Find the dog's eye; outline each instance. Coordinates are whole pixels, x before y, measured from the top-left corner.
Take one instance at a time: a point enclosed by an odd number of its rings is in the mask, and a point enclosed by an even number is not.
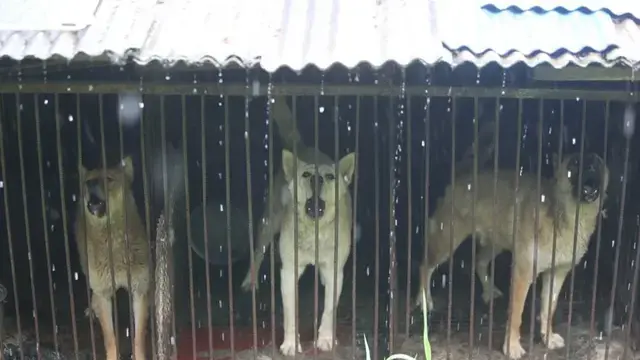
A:
[[[302,174],[303,178],[309,178],[311,175],[311,173],[307,171],[306,171]]]
[[[335,175],[333,174],[326,174],[325,177],[326,179],[331,181],[335,179]]]

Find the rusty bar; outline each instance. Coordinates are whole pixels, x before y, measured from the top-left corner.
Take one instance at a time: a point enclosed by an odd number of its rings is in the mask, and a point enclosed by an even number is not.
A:
[[[131,265],[130,258],[127,254],[125,262],[127,269],[126,273],[127,281],[127,296],[129,308],[129,326],[127,334],[130,338],[132,351],[135,347],[135,336],[137,332],[134,319],[134,311],[132,290]],[[131,255],[131,245],[129,237],[128,214],[127,216],[128,210],[126,204],[127,199],[123,197],[124,221],[124,238],[126,253]],[[121,115],[121,111],[119,111],[118,125],[119,143],[119,158],[124,160],[124,141],[122,120]],[[122,186],[122,190],[125,195],[128,187],[123,181]],[[147,360],[145,359],[137,359],[135,356],[135,351],[133,351],[132,359],[137,360]],[[121,165],[121,172],[124,177],[125,169]]]
[[[636,256],[634,262],[631,264],[634,264],[634,271],[631,289],[631,300],[629,306],[629,313],[625,331],[625,338],[623,354],[622,359],[627,359],[627,353],[632,324],[634,321],[634,312],[636,303],[638,280],[640,266],[637,265],[640,261],[640,249],[636,249]],[[640,243],[640,232],[636,240],[636,241]]]
[[[188,141],[187,128],[186,100],[185,95],[181,95],[181,102],[182,130],[182,148],[184,169],[184,179],[185,203],[186,225],[188,244],[192,244],[191,213],[190,190],[189,182],[188,159],[188,149],[187,145]],[[197,356],[196,341],[195,301],[194,296],[193,265],[193,255],[190,247],[187,252],[189,271],[189,297],[191,328],[191,340],[192,353],[194,357]],[[204,95],[199,97],[201,105],[200,109],[202,114],[204,111]]]
[[[557,230],[557,224],[554,220],[552,244],[551,272],[549,289],[553,289],[555,278],[554,274],[555,272],[556,260]],[[561,100],[560,103],[561,107],[560,108],[561,113],[560,118],[560,126],[558,144],[558,159],[563,159],[564,124],[564,101]],[[551,326],[553,320],[553,316],[550,310],[548,313],[546,330],[545,328],[544,333],[549,334]],[[548,297],[548,303],[551,304],[553,300],[553,291],[550,291]],[[549,348],[545,347],[545,354],[548,353],[548,349]],[[540,296],[547,296],[544,292]],[[556,212],[553,217],[558,216]],[[555,168],[554,172],[558,170]],[[595,286],[594,289],[595,292]]]
[[[149,187],[148,176],[148,168],[146,160],[147,152],[147,145],[145,133],[147,129],[145,129],[145,113],[143,109],[140,118],[140,141],[141,161],[143,188],[145,220],[145,228],[149,249],[152,249],[151,234],[151,216]],[[155,341],[151,341],[152,359],[157,359],[156,343]],[[151,333],[154,337],[156,333],[155,321],[150,321]],[[154,301],[150,301],[149,306],[151,314],[155,314],[155,305]],[[148,257],[149,265],[154,262],[153,254],[149,250]],[[144,90],[141,79],[139,91],[142,95]],[[150,289],[154,289],[154,285],[152,285]]]
[[[380,198],[380,181],[379,177],[380,171],[380,162],[378,148],[378,142],[380,138],[379,132],[378,97],[374,97],[374,151],[374,157],[375,179],[374,183],[375,191],[375,251],[374,290],[375,288],[374,299],[374,341],[373,358],[378,360],[379,334],[379,290],[380,282],[379,277],[380,269]]]
[[[430,188],[430,177],[431,173],[430,168],[430,160],[431,152],[430,141],[431,129],[430,104],[431,96],[427,92],[424,106],[425,114],[424,120],[425,126],[425,157],[424,162],[425,166],[424,175],[424,181],[425,185],[424,190],[424,211],[423,248],[424,256],[422,260],[424,264],[421,268],[428,268],[428,251],[429,231],[431,230],[429,227],[429,212],[430,208],[429,204]],[[422,300],[423,290],[425,295],[430,293],[430,282],[423,285],[427,287],[424,289],[421,285],[418,289],[418,293],[416,297],[418,299],[417,303],[422,304]],[[420,277],[425,276],[421,272]],[[423,327],[427,325],[423,323]],[[427,304],[423,304],[424,307]]]
[[[208,350],[207,355],[209,360],[213,360],[213,345],[212,322],[211,287],[210,270],[208,232],[207,200],[207,162],[206,131],[205,106],[204,101],[206,98],[205,96],[201,105],[202,109],[200,123],[201,121],[201,164],[202,198],[203,220],[203,236],[206,241],[204,241],[205,265],[206,296],[207,318],[207,328]],[[225,95],[224,99],[225,113],[228,111],[228,99]],[[219,75],[221,82],[222,74]]]
[[[498,185],[499,163],[499,135],[501,112],[500,98],[496,98],[495,107],[494,145],[493,172],[493,201],[492,212],[493,217],[492,222],[494,232],[498,225],[497,217],[498,215],[497,207],[498,209]],[[493,326],[494,304],[495,300],[493,295],[489,302],[489,313],[488,336],[488,347],[493,348]],[[491,266],[490,278],[495,287],[495,260]],[[494,242],[491,242],[491,258],[495,259],[497,255]],[[493,352],[489,352],[489,360],[491,360],[493,356]],[[493,232],[490,236],[496,236]]]
[[[352,217],[353,221],[352,238],[352,304],[351,334],[352,338],[352,359],[355,360],[356,356],[356,324],[357,304],[356,300],[357,280],[357,264],[356,247],[357,221],[358,187],[358,182],[356,178],[354,185],[353,207],[352,209],[353,213]],[[358,174],[359,168],[359,155],[360,127],[360,111],[361,99],[358,95],[356,98],[356,103],[355,148],[356,163],[355,174]]]
[[[470,290],[470,307],[469,330],[469,348],[473,350],[475,329],[475,284],[476,277],[473,273],[475,270],[477,261],[476,256],[477,243],[476,228],[476,210],[477,198],[478,176],[478,154],[479,150],[478,129],[479,118],[478,113],[478,98],[474,98],[474,113],[473,124],[474,128],[473,145],[473,186],[472,201],[472,217],[471,221],[472,225],[472,248],[471,252],[472,256],[471,265],[472,272]],[[474,352],[470,351],[469,354],[469,360],[471,360]],[[450,261],[453,262],[453,253],[452,251]]]
[[[538,229],[540,228],[540,203],[544,194],[542,194],[541,173],[542,175],[542,148],[544,105],[544,100],[539,100],[537,128],[536,134],[537,136],[537,157],[536,180],[536,196],[534,220],[534,232],[533,236],[534,240],[533,259],[533,268],[530,289],[532,295],[531,310],[530,308],[531,315],[530,319],[536,319],[536,311],[535,313],[537,275],[539,270],[537,265],[538,259],[539,233]],[[533,351],[534,346],[535,320],[530,320],[529,339],[529,352]]]
[[[25,237],[28,254],[27,258],[29,272],[31,295],[32,304],[33,308],[32,311],[35,323],[36,350],[38,358],[42,357],[40,346],[40,338],[39,323],[37,311],[36,293],[34,280],[33,257],[31,242],[31,232],[29,218],[27,196],[24,156],[22,128],[23,118],[22,120],[20,105],[20,94],[16,94],[17,116],[17,126],[18,148],[19,157],[22,200],[25,229]],[[40,191],[44,192],[43,184],[40,182]],[[38,104],[34,103],[35,111],[38,112]],[[48,215],[43,212],[43,218]],[[38,147],[39,153],[42,149]],[[45,227],[45,234],[47,230]]]
[[[454,223],[453,221],[455,213],[455,201],[451,201],[451,206],[450,221],[449,225],[450,229],[450,245],[449,252],[450,256],[448,270],[448,295],[447,318],[447,339],[446,343],[447,353],[447,359],[450,359],[451,355],[451,333],[452,311],[453,289],[453,254],[455,249],[454,246]],[[455,179],[456,133],[455,124],[456,126],[457,102],[457,97],[450,97],[451,111],[451,175],[451,193],[454,194],[455,188]]]
[[[247,70],[245,80],[244,114],[245,140],[245,146],[247,186],[248,208],[248,226],[251,231],[249,231],[250,248],[254,249],[253,222],[253,204],[251,170],[251,148],[250,146],[251,138],[249,114],[249,97],[250,93],[249,84],[249,70]],[[252,315],[253,337],[253,352],[254,358],[257,358],[257,315],[256,302],[255,285],[252,289]],[[253,270],[257,272],[257,268]]]
[[[228,281],[229,301],[230,340],[231,346],[231,358],[235,360],[235,334],[233,290],[233,280],[231,256],[231,251],[232,247],[231,240],[231,198],[230,194],[231,190],[230,148],[229,123],[229,112],[227,107],[228,103],[225,99],[224,137],[225,147],[225,203],[227,214],[226,218],[227,234],[228,258],[228,267],[229,277]],[[201,113],[203,123],[204,125],[205,117],[204,97],[203,97]]]
[[[581,132],[580,149],[580,154],[578,178],[578,183],[580,187],[582,187],[584,152],[586,133],[586,106],[587,102],[583,99],[582,110]],[[566,343],[566,359],[570,358],[571,338],[571,327],[573,304],[575,280],[575,271],[571,271],[570,277],[569,310]],[[576,208],[574,228],[574,234],[572,252],[572,259],[571,264],[574,265],[577,259],[576,258],[578,236],[580,208],[580,201],[578,201]],[[624,180],[626,183],[626,176]],[[590,237],[593,234],[589,234]]]
[[[626,137],[625,144],[625,155],[623,168],[621,198],[617,232],[615,243],[615,252],[613,268],[612,287],[610,297],[610,305],[612,309],[614,309],[616,294],[620,253],[620,244],[622,237],[624,214],[626,199],[629,155],[630,153],[630,137]],[[606,343],[605,350],[605,360],[607,360],[609,354],[610,340],[612,339],[608,338]]]
[[[314,344],[317,344],[318,338],[318,327],[319,323],[318,319],[319,305],[319,286],[318,282],[319,270],[319,224],[317,216],[314,220],[314,294],[313,307],[314,311],[313,318],[313,328]],[[319,195],[318,166],[319,138],[319,100],[318,96],[314,96],[314,121],[313,125],[314,131],[314,184],[314,193]],[[313,355],[314,359],[317,359],[317,346],[313,346]],[[318,204],[314,202],[314,208],[318,209]],[[329,304],[324,303],[323,305],[325,310]],[[325,292],[329,290],[325,286]],[[317,201],[316,198],[314,195],[314,201]]]
[[[103,95],[98,95],[99,109],[99,120],[100,128],[101,152],[102,187],[106,189],[107,168],[106,151],[104,125],[104,108]],[[118,302],[115,293],[117,288],[116,286],[114,265],[113,252],[113,244],[110,215],[108,211],[106,213],[107,218],[108,250],[109,254],[108,255],[112,289],[112,294],[110,295],[112,298],[113,309],[118,309]],[[113,328],[114,328],[116,349],[116,353],[118,356],[120,351],[119,342],[119,323],[118,316],[112,316],[115,320]],[[107,195],[105,198],[106,207],[109,208],[109,198]],[[103,332],[103,336],[105,340],[105,351],[107,346],[105,334]],[[60,181],[61,187],[64,182]],[[96,295],[92,293],[92,298]],[[72,297],[71,292],[69,297]]]
[[[516,155],[515,177],[514,184],[515,182],[514,191],[514,202],[513,207],[516,208],[516,201],[518,197],[520,174],[520,158],[521,154],[522,132],[523,100],[518,98],[518,113]],[[511,330],[511,318],[514,316],[522,316],[522,314],[513,314],[512,301],[509,301],[508,310],[508,317],[506,331],[504,348],[508,350],[512,344],[510,342],[510,336],[508,336]],[[514,213],[513,222],[512,247],[512,253],[516,253],[517,235],[517,228],[518,224],[517,217]],[[513,263],[512,266],[510,284],[510,299],[513,298],[514,282],[514,275],[515,267]],[[515,345],[520,346],[520,343]]]
[[[269,219],[273,219],[273,201],[274,185],[275,171],[274,167],[273,140],[274,136],[273,125],[273,118],[272,103],[274,99],[271,95],[272,79],[272,74],[270,72],[269,74],[267,104],[268,126],[268,191],[269,197],[268,202],[269,206],[268,213]],[[271,346],[271,357],[275,359],[277,352],[276,337],[275,333],[276,323],[275,310],[276,306],[275,293],[275,247],[273,243],[269,246],[270,270],[270,304]],[[295,117],[292,116],[294,121],[295,121]]]
[[[593,282],[589,333],[589,339],[593,340],[595,332],[595,326],[596,298],[598,281],[599,267],[600,254],[602,239],[602,222],[603,216],[598,216],[597,223],[595,260],[594,261],[594,284]],[[604,167],[607,168],[608,154],[608,135],[610,115],[610,102],[606,101],[605,106],[604,129],[604,136],[603,159]],[[603,209],[604,196],[599,197],[599,209]],[[562,131],[560,134],[560,148],[562,145]],[[591,354],[589,353],[587,359],[591,360]]]
[[[52,314],[53,335],[54,341],[55,351],[60,351],[57,332],[57,324],[53,283],[51,256],[50,251],[50,244],[48,232],[47,209],[43,186],[44,182],[42,151],[40,114],[38,105],[38,94],[34,94],[34,106],[36,125],[36,136],[38,159],[38,172],[40,187],[40,191],[41,209],[43,225],[43,234],[45,245],[46,258],[49,287],[50,302]],[[57,117],[59,114],[55,113]]]
[[[331,339],[332,343],[332,358],[336,359],[337,322],[337,312],[340,295],[343,288],[344,276],[344,263],[338,265],[338,246],[339,232],[340,210],[338,193],[339,195],[339,182],[335,181],[335,213],[334,242],[334,259],[333,278],[332,315],[332,326],[333,338]],[[334,109],[333,113],[334,117],[334,161],[337,170],[339,170],[339,163],[340,159],[339,150],[339,98],[337,95],[334,99]],[[340,286],[338,287],[338,266],[342,267],[339,270],[341,273]],[[324,304],[325,310],[328,304]]]
[[[388,97],[387,113],[388,137],[388,144],[387,142],[388,152],[387,156],[388,162],[388,182],[389,190],[388,194],[389,208],[388,228],[390,250],[389,248],[389,272],[388,283],[389,287],[388,312],[388,326],[389,336],[388,345],[389,351],[392,355],[395,349],[396,311],[395,305],[396,303],[395,298],[397,289],[396,272],[395,266],[396,260],[395,213],[395,167],[394,146],[397,141],[396,128],[394,128],[396,120],[393,97]],[[389,82],[390,88],[393,83]]]
[[[404,94],[418,96],[428,93],[432,96],[489,97],[532,99],[544,98],[596,100],[612,100],[624,101],[628,100],[628,91],[592,90],[529,88],[471,87],[459,87],[420,85],[406,87]],[[133,81],[123,82],[104,82],[98,83],[65,81],[44,83],[40,82],[9,82],[0,84],[0,92],[9,93],[19,92],[38,93],[49,93],[53,92],[66,93],[97,94],[128,92],[136,92],[139,88],[139,83]],[[272,95],[277,96],[313,96],[318,95],[335,96],[358,95],[363,96],[400,95],[403,90],[399,87],[389,88],[385,86],[377,85],[350,84],[324,85],[322,89],[315,84],[287,84],[273,84]],[[172,83],[163,80],[144,84],[146,94],[163,95],[179,95],[197,92],[201,94],[235,96],[244,96],[247,90],[244,83],[220,82],[199,82],[195,84],[191,82],[182,82]],[[261,89],[256,96],[266,96],[266,89]]]
[[[64,168],[62,155],[61,128],[60,119],[58,115],[59,111],[59,94],[54,94],[56,133],[58,170],[60,191],[61,207],[63,209],[62,214],[62,218],[64,233],[65,260],[67,265],[67,280],[69,288],[69,295],[71,311],[72,331],[74,346],[74,350],[77,355],[78,351],[77,328],[75,306],[75,302],[73,294],[73,289],[72,274],[70,265],[71,261],[70,259],[71,253],[69,244],[68,221],[66,209],[66,197],[64,175]]]
[[[15,259],[13,249],[13,239],[10,216],[8,195],[9,193],[7,189],[9,181],[7,177],[7,166],[5,154],[4,127],[3,118],[1,117],[3,113],[0,110],[0,165],[2,172],[3,187],[4,195],[3,193],[4,202],[5,218],[7,229],[7,234],[11,267],[11,271],[13,282],[13,293],[16,315],[16,322],[18,335],[21,340],[23,337],[18,294]],[[21,341],[20,341],[18,345],[21,360],[25,359],[23,346]],[[15,99],[18,106],[16,109],[19,115],[20,110],[19,103],[19,99]],[[0,96],[0,105],[3,105],[2,99]]]
[[[78,200],[79,208],[83,208],[85,203],[84,192],[84,180],[82,175],[83,163],[82,138],[82,119],[80,101],[80,94],[75,94],[76,102],[76,110],[77,138],[78,142],[77,144],[78,162],[77,166],[78,176],[79,193]],[[97,358],[96,349],[94,324],[89,316],[89,325],[91,340],[91,346],[93,358]],[[88,312],[91,312],[91,291],[90,287],[89,274],[84,274],[86,281],[86,293],[89,304]],[[86,212],[78,210],[77,215],[86,227]],[[85,257],[88,257],[87,249],[85,246]]]
[[[412,197],[413,192],[412,187],[412,153],[413,149],[412,144],[412,118],[411,101],[412,97],[406,97],[407,105],[407,135],[406,139],[407,147],[407,217],[407,238],[408,242],[407,249],[407,277],[406,288],[405,311],[405,333],[404,338],[405,340],[409,339],[410,333],[411,309],[411,290],[412,270],[411,272],[413,239],[412,232],[413,223],[412,220],[413,206]]]

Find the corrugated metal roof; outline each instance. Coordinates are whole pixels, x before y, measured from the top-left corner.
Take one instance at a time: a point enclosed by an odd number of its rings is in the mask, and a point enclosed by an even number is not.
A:
[[[595,63],[610,67],[618,63],[634,65],[640,62],[640,28],[634,18],[640,15],[640,2],[625,0],[518,0],[494,0],[490,3],[476,0],[273,0],[102,0],[90,25],[81,30],[0,31],[0,55],[19,60],[29,57],[47,59],[56,56],[71,59],[81,54],[94,57],[106,54],[114,60],[123,60],[130,56],[141,65],[157,60],[169,65],[181,60],[192,63],[210,62],[218,66],[236,63],[245,66],[257,64],[271,72],[284,65],[297,71],[312,63],[323,70],[337,62],[351,68],[363,60],[377,66],[392,59],[403,65],[418,59],[430,64],[441,60],[454,65],[470,61],[480,67],[494,61],[507,68],[521,61],[532,67],[546,62],[558,68],[571,63],[583,66]],[[50,0],[28,0],[30,4]]]
[[[603,10],[599,0],[583,0],[584,4],[580,4],[577,0],[553,1],[513,0],[496,0],[492,2],[479,2],[480,7],[466,11],[459,11],[452,2],[442,7],[438,16],[456,16],[457,22],[440,22],[439,33],[446,46],[457,52],[453,60],[454,65],[467,61],[473,62],[480,67],[490,62],[496,62],[506,67],[522,61],[530,66],[546,63],[558,68],[573,64],[584,66],[595,63],[608,67],[618,64],[634,65],[640,62],[640,28],[636,20],[630,16],[622,17],[611,15],[614,11],[607,8]],[[625,10],[621,1],[615,0],[610,5],[616,6],[615,12],[629,14],[636,12],[640,7],[634,5]],[[460,32],[460,24],[464,24],[465,30]],[[567,9],[581,9],[568,11]]]

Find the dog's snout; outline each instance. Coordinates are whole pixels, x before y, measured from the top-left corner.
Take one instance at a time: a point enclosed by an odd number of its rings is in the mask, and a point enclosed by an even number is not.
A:
[[[323,184],[324,183],[324,179],[322,176],[318,175],[317,177],[315,176],[310,177],[310,184],[313,192],[314,191],[315,193],[316,185],[317,185],[319,189]]]
[[[90,179],[85,182],[87,188],[90,189],[94,188],[100,185],[99,180],[97,179]]]

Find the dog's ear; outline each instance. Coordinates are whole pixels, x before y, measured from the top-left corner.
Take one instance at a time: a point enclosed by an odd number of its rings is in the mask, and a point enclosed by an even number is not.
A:
[[[351,184],[354,175],[355,169],[355,153],[351,152],[340,159],[338,166],[338,173],[344,180],[347,184]]]
[[[128,156],[122,160],[122,167],[124,171],[125,176],[131,181],[133,181],[134,175],[133,163],[131,158],[132,157]]]
[[[289,181],[295,176],[294,171],[294,163],[296,159],[293,153],[286,149],[283,149],[282,156],[282,166],[286,180]]]

